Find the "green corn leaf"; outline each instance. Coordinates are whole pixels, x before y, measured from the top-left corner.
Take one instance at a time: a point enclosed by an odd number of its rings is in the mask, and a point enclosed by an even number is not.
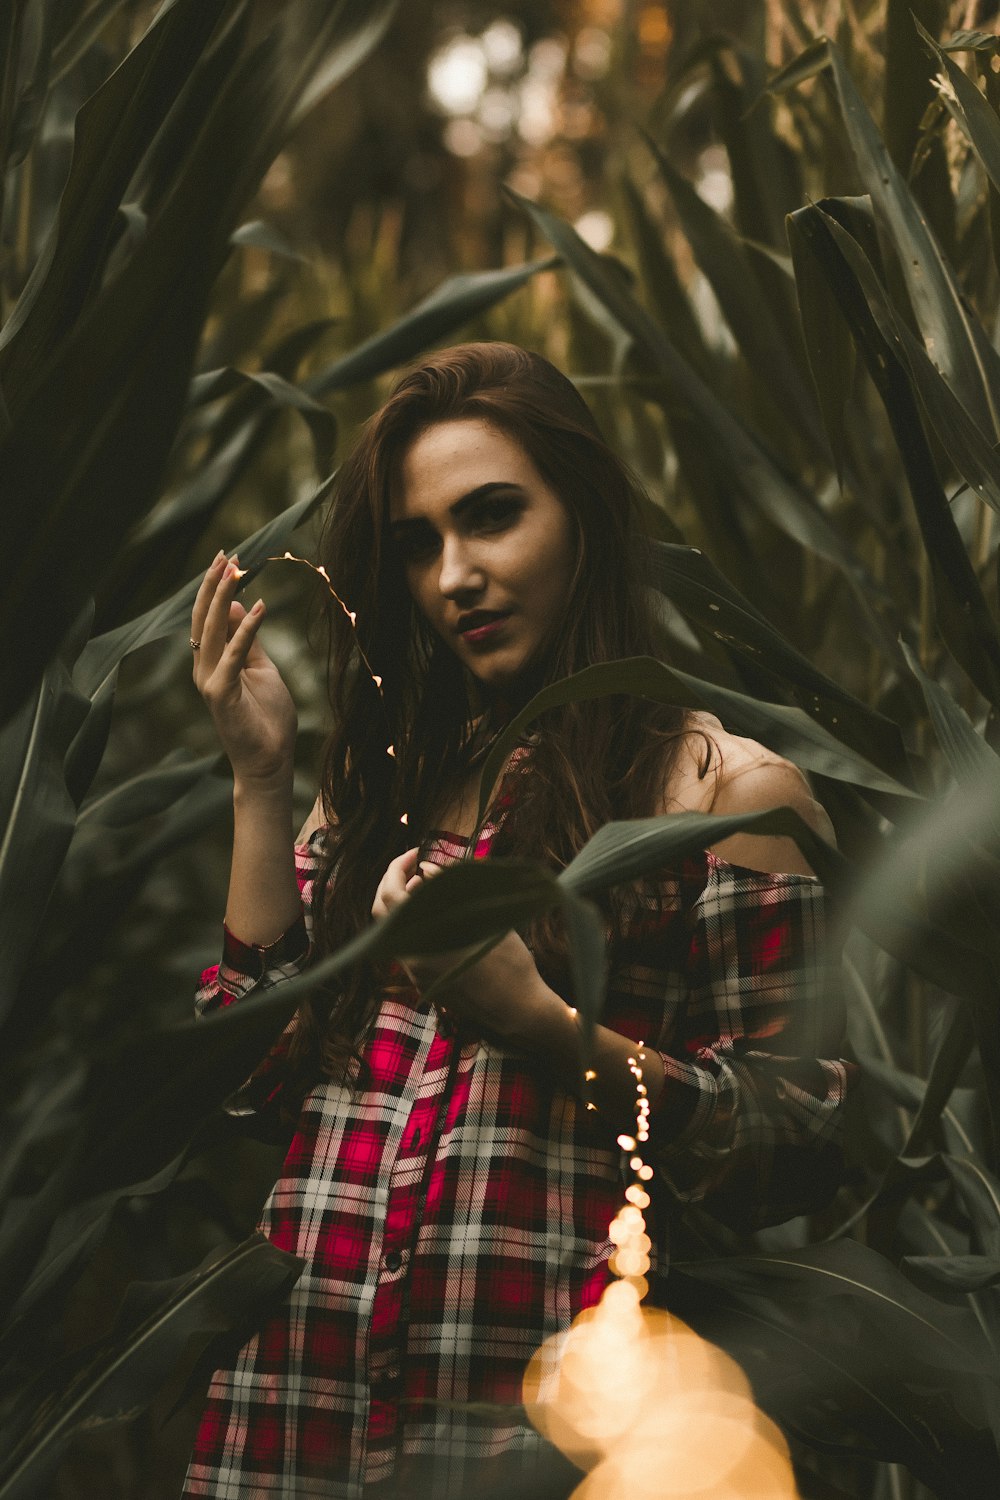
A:
[[[939,96],[970,142],[994,186],[1000,191],[1000,123],[994,110],[969,76],[946,53],[918,20],[916,26],[928,52],[936,59],[947,85],[939,89]]]
[[[977,732],[960,704],[922,669],[914,653],[904,646],[909,667],[921,686],[939,743],[957,780],[975,786],[985,784],[987,811],[994,832],[1000,832],[1000,759]]]
[[[734,220],[743,238],[774,255],[776,247],[784,245],[784,220],[787,213],[802,201],[803,189],[800,154],[774,129],[773,111],[764,93],[767,66],[762,58],[723,35],[709,42],[708,59],[711,67],[713,115],[730,162],[734,201]]]
[[[90,704],[71,682],[70,669],[87,629],[88,614],[77,623],[76,636],[47,670],[36,692],[0,733],[0,810],[3,816],[0,844],[0,1024],[6,1019],[26,963],[45,914],[49,896],[72,836],[77,811],[66,784],[63,760],[86,719]]]
[[[883,131],[890,156],[901,173],[908,173],[925,111],[934,96],[926,54],[921,48],[916,32],[926,35],[924,27],[929,27],[938,35],[946,17],[947,6],[944,0],[887,0],[886,13]]]
[[[46,1244],[35,1263],[31,1276],[11,1310],[0,1340],[0,1346],[6,1352],[23,1337],[24,1323],[95,1251],[120,1205],[125,1199],[151,1197],[163,1192],[175,1179],[189,1158],[189,1152],[186,1148],[151,1178],[74,1205],[56,1220]]]
[[[856,241],[833,214],[828,214],[827,227],[838,248],[854,274],[867,302],[869,312],[883,339],[907,367],[914,387],[929,419],[953,463],[979,497],[996,510],[1000,510],[1000,453],[977,425],[931,360],[925,349],[893,307],[869,260]],[[824,213],[829,205],[825,200],[816,207]]]
[[[830,43],[826,36],[819,36],[812,41],[799,55],[784,66],[767,81],[766,92],[778,95],[788,92],[823,72],[829,64],[828,50]]]
[[[619,693],[642,696],[687,707],[704,707],[715,713],[733,730],[763,741],[804,768],[875,790],[906,797],[914,795],[902,784],[849,749],[801,709],[780,704],[766,703],[704,681],[647,656],[598,664],[543,688],[509,723],[493,745],[484,764],[477,821],[481,827],[492,790],[510,754],[530,725],[548,709],[569,702],[583,702]]]
[[[300,1274],[304,1262],[278,1249],[259,1233],[176,1285],[165,1284],[162,1304],[133,1328],[113,1331],[57,1396],[40,1407],[24,1434],[8,1433],[7,1458],[0,1476],[0,1500],[25,1500],[40,1493],[70,1437],[84,1426],[89,1430],[132,1419],[153,1400],[164,1380],[195,1338],[207,1343],[207,1336],[243,1327],[260,1306],[285,1294]]]
[[[50,355],[76,321],[92,289],[121,199],[164,117],[165,107],[174,96],[174,82],[194,66],[221,16],[232,6],[221,0],[169,0],[160,9],[146,33],[104,84],[91,97],[78,114],[70,175],[61,199],[57,224],[15,308],[0,332],[0,375],[9,408],[14,415],[41,361]]]
[[[838,302],[825,278],[819,271],[814,258],[803,239],[801,226],[793,213],[786,222],[792,255],[799,307],[809,364],[826,433],[835,462],[839,481],[843,487],[847,448],[846,407],[854,387],[856,366],[854,343]]]
[[[624,216],[634,242],[642,279],[658,321],[668,332],[683,357],[701,377],[712,385],[716,360],[707,346],[698,321],[674,263],[664,246],[662,229],[654,221],[641,194],[629,176],[620,183]]]
[[[786,1255],[675,1263],[671,1268],[671,1305],[698,1330],[735,1356],[749,1373],[759,1402],[793,1430],[825,1450],[903,1463],[946,1500],[990,1491],[1000,1477],[995,1449],[986,1432],[996,1415],[998,1388],[994,1358],[971,1312],[945,1305],[916,1288],[884,1258],[856,1242],[842,1240]]]
[[[1000,388],[1000,358],[969,310],[953,273],[944,258],[921,209],[890,156],[836,46],[829,43],[829,59],[843,117],[860,172],[880,218],[897,250],[901,269],[925,345],[977,425],[995,441],[1000,435],[996,393]]]
[[[492,271],[460,274],[450,277],[388,329],[376,334],[304,382],[304,389],[313,397],[367,381],[403,363],[482,314],[525,284],[538,273],[559,265],[558,257],[550,258]]]
[[[983,1163],[969,1158],[942,1155],[942,1161],[953,1182],[973,1227],[974,1240],[985,1256],[1000,1257],[1000,1182]]]
[[[10,143],[0,162],[10,168],[20,164],[34,145],[45,108],[51,71],[56,15],[56,6],[50,3],[35,6],[35,53],[30,76],[23,83],[11,121]],[[6,22],[13,30],[12,18]]]
[[[112,15],[123,8],[126,0],[94,0],[93,4],[81,15],[75,18],[58,40],[53,51],[50,75],[50,84],[58,82],[78,63],[100,36]]]
[[[59,338],[47,359],[31,366],[31,378],[19,385],[15,423],[3,442],[0,463],[19,505],[11,511],[10,551],[17,561],[4,595],[2,625],[19,644],[0,665],[0,696],[16,708],[95,582],[105,578],[123,532],[148,510],[156,493],[186,399],[193,360],[215,278],[229,252],[228,239],[246,202],[280,145],[304,88],[338,47],[339,28],[353,58],[360,26],[386,6],[377,0],[353,8],[320,6],[317,0],[302,0],[281,10],[278,38],[266,36],[234,64],[206,117],[203,113],[143,238],[67,333],[59,304]],[[186,12],[189,0],[175,0],[160,17]],[[27,347],[28,322],[6,353]],[[301,40],[301,53],[294,56],[293,35]],[[196,5],[199,18],[210,8]]]
[[[730,651],[777,678],[794,692],[802,707],[837,738],[895,778],[909,783],[906,755],[898,726],[838,686],[799,652],[733,586],[699,549],[654,540],[650,544],[650,580],[691,620],[710,632]]]
[[[78,813],[76,828],[78,834],[82,831],[98,833],[107,827],[120,828],[166,810],[219,762],[219,756],[191,757],[182,751],[171,751],[165,756],[158,766],[129,778],[99,795],[84,802]]]
[[[999,34],[972,30],[960,30],[953,33],[950,39],[942,44],[942,50],[946,52],[963,51],[970,51],[994,54],[1000,53],[1000,38]]]
[[[1000,1258],[975,1255],[957,1256],[924,1256],[908,1255],[903,1257],[901,1263],[912,1274],[916,1283],[932,1293],[938,1288],[967,1293],[980,1291],[1000,1284]]]
[[[1000,702],[1000,639],[938,477],[907,376],[891,344],[887,343],[870,309],[859,271],[871,281],[875,276],[857,243],[822,206],[810,206],[794,215],[804,237],[834,289],[849,321],[874,383],[886,407],[903,462],[934,579],[936,610],[941,633],[957,662],[989,699]]]
[[[192,395],[195,402],[212,401],[245,387],[255,387],[267,397],[267,405],[279,410],[292,410],[302,416],[312,437],[317,473],[326,474],[332,463],[338,426],[334,414],[299,387],[272,370],[246,372],[229,366],[214,370],[198,377],[192,384]],[[312,327],[320,332],[324,325],[320,324]],[[143,527],[137,532],[141,539]]]
[[[835,889],[844,885],[847,867],[842,857],[809,828],[792,809],[783,807],[765,811],[727,815],[679,813],[608,823],[598,830],[558,877],[560,884],[579,895],[590,896],[661,869],[669,869],[738,832],[750,832],[794,839],[826,884]]]
[[[697,425],[700,440],[721,456],[730,483],[774,525],[808,551],[816,552],[842,572],[854,591],[860,626],[891,660],[897,650],[872,608],[872,600],[884,598],[884,592],[834,527],[813,496],[784,474],[749,430],[744,427],[690,367],[602,257],[592,251],[569,224],[541,206],[505,188],[505,193],[526,212],[560,253],[571,270],[631,336],[639,350],[665,380],[659,399],[667,411]],[[656,385],[650,382],[650,395],[656,395]]]
[[[761,293],[752,264],[729,224],[706,203],[649,136],[644,137],[670,193],[678,216],[699,267],[711,285],[730,329],[749,365],[787,420],[819,450],[825,452],[825,443],[815,407],[804,388],[788,342]]]
[[[193,603],[202,579],[200,574],[169,598],[136,619],[89,641],[81,654],[75,673],[75,680],[81,691],[93,698],[124,658],[132,652],[189,625]],[[248,570],[248,576],[261,567],[267,557],[283,551],[292,533],[327,499],[332,483],[332,475],[309,496],[289,508],[242,542],[237,549],[242,566]]]

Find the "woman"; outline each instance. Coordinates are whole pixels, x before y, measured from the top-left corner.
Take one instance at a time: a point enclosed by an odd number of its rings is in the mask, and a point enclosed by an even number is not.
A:
[[[541,1341],[598,1299],[608,1277],[608,1226],[622,1199],[620,1132],[636,1118],[630,1059],[642,1040],[661,1237],[696,1205],[738,1228],[779,1221],[827,1199],[838,1181],[837,1131],[846,1065],[817,1059],[823,960],[822,892],[793,841],[742,834],[607,901],[610,992],[585,1081],[562,937],[553,921],[509,935],[447,990],[445,1015],[421,1000],[445,960],[355,972],[337,992],[309,1000],[244,1095],[294,1120],[294,1140],[261,1222],[270,1239],[307,1261],[288,1302],[212,1383],[185,1495],[465,1494],[503,1481],[530,1495],[542,1445],[516,1414],[524,1365]],[[294,972],[400,904],[434,868],[469,855],[522,854],[561,867],[605,821],[682,809],[730,814],[789,804],[825,836],[829,826],[798,770],[759,745],[728,734],[715,718],[625,696],[550,710],[511,757],[473,849],[482,762],[494,735],[541,686],[599,661],[657,652],[656,624],[636,569],[636,485],[606,445],[577,390],[544,359],[507,344],[482,342],[440,352],[403,377],[342,468],[321,551],[333,589],[330,695],[335,715],[316,808],[294,848],[290,834],[294,705],[257,638],[264,607],[237,604],[238,572],[221,554],[206,574],[193,610],[194,674],[234,768],[234,848],[222,966],[205,973],[198,1008],[209,1011]]]

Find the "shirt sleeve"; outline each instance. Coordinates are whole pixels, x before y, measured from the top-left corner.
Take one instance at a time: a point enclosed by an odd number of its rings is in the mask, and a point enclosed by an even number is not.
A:
[[[311,954],[313,884],[319,865],[321,843],[324,830],[318,829],[307,843],[295,846],[296,876],[302,901],[302,910],[290,927],[274,941],[268,945],[246,944],[223,925],[223,947],[221,961],[204,970],[195,997],[196,1016],[209,1014],[236,1002],[252,991],[269,988],[283,979],[301,972],[308,964]]]
[[[682,973],[670,977],[681,993],[668,1030],[657,1042],[665,1072],[665,1087],[650,1118],[651,1156],[677,1199],[699,1204],[736,1229],[757,1229],[824,1206],[843,1179],[843,1155],[839,1137],[853,1065],[838,1057],[844,1038],[844,1011],[837,956],[827,941],[826,898],[821,884],[811,876],[765,873],[734,866],[708,852],[703,888],[687,912],[687,948]]]

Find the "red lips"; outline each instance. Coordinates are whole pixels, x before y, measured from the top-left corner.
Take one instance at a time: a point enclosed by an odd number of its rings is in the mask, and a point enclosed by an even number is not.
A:
[[[479,633],[499,624],[509,618],[509,612],[503,612],[480,610],[475,610],[460,616],[456,627],[459,634],[466,636]]]

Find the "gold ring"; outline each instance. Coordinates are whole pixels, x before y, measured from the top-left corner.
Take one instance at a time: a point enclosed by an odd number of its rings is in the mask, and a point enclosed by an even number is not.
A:
[[[190,641],[190,646],[192,650],[196,651],[200,649],[200,641],[196,641],[192,639]]]

